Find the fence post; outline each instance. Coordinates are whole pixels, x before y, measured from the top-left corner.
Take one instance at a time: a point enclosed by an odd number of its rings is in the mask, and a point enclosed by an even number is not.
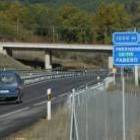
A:
[[[71,125],[70,136],[70,140],[79,140],[78,131],[77,121],[75,111],[75,89],[73,89],[72,92],[72,107],[71,120]]]
[[[51,88],[47,89],[47,120],[51,120],[51,99],[52,95],[51,92]]]
[[[73,127],[74,123],[73,125],[74,115],[74,89],[72,90],[72,94],[71,99],[72,97],[71,102],[71,109],[72,107],[71,116],[71,122],[70,135],[70,140],[73,140],[73,129],[74,125]]]
[[[88,120],[89,122],[88,117],[88,112],[89,114],[88,109],[89,96],[89,92],[88,92],[85,98],[87,98],[84,100],[86,100],[85,104],[86,118],[86,127],[85,125],[86,129],[86,140],[90,140],[89,139],[88,135],[89,129],[88,126],[89,128],[88,122],[89,124]],[[86,91],[88,91],[88,86],[86,84]]]

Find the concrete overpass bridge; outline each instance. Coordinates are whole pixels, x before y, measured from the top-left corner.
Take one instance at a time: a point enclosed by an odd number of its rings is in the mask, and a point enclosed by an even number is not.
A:
[[[79,44],[57,44],[41,43],[20,43],[6,42],[2,42],[4,43],[0,43],[0,51],[5,54],[7,53],[12,56],[12,51],[15,50],[23,51],[26,50],[43,50],[45,53],[44,57],[45,67],[46,69],[50,69],[52,68],[51,63],[51,53],[53,50],[66,51],[72,51],[83,52],[104,53],[108,53],[111,57],[112,55],[112,45],[99,45]],[[112,65],[110,57],[109,58],[109,65]]]

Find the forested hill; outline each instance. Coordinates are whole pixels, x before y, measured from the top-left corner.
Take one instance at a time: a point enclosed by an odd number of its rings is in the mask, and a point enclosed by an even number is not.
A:
[[[100,6],[98,5],[105,4],[110,4],[114,2],[117,2],[123,4],[127,6],[132,6],[132,8],[136,8],[135,7],[139,0],[17,0],[18,1],[19,1],[26,4],[40,3],[44,3],[48,4],[52,6],[58,7],[63,5],[67,3],[71,3],[72,5],[77,6],[82,9],[90,11],[94,11]],[[8,3],[14,1],[16,0],[14,0],[0,0],[0,1],[4,2],[7,1]]]
[[[62,42],[71,43],[83,43],[88,44],[103,43],[108,44],[112,43],[112,33],[116,31],[131,31],[135,29],[139,32],[140,26],[140,0],[122,0],[122,2],[119,0],[75,0],[14,0],[0,0],[0,41],[6,41],[6,40],[10,41],[41,42],[49,42],[58,43]]]
[[[31,1],[39,1],[46,2],[53,5],[58,6],[62,5],[66,3],[72,3],[74,5],[89,11],[93,11],[97,9],[98,7],[102,2],[102,0],[30,0]],[[122,0],[103,0],[104,2],[105,3],[119,2],[118,1],[122,2]],[[124,1],[127,1],[127,4],[129,2],[134,0],[123,0],[125,4],[126,2]]]

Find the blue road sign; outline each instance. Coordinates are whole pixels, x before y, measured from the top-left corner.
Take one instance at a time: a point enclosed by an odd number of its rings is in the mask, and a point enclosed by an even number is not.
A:
[[[113,48],[113,59],[114,65],[119,66],[125,66],[136,65],[140,65],[140,44],[135,44],[137,45],[114,45]]]
[[[112,40],[114,44],[137,44],[139,40],[139,34],[136,32],[116,32],[114,33],[113,34],[113,40]]]

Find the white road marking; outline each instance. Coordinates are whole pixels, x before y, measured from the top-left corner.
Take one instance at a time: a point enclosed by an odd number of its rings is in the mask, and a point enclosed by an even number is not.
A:
[[[43,104],[47,103],[47,100],[37,103],[36,103],[32,106],[39,106]],[[54,97],[53,96],[52,101],[56,99],[56,97]]]
[[[62,94],[57,97],[62,97],[68,94],[66,93],[64,94]]]
[[[54,97],[53,96],[52,101],[56,99],[56,97]]]
[[[41,81],[40,81],[32,83],[24,84],[23,87],[29,87],[29,86],[38,84],[43,83],[50,81],[52,80],[43,80]]]
[[[46,101],[42,101],[42,102],[37,103],[32,106],[38,106],[46,103]]]
[[[36,106],[34,107],[39,106],[43,104],[47,103],[47,100],[37,103],[33,104],[33,106]],[[57,98],[65,96],[67,93],[60,95],[58,97],[54,97],[53,96],[52,101],[56,99]]]
[[[6,117],[19,113],[29,109],[31,108],[27,107],[22,109],[21,109],[8,113],[1,115],[0,118],[1,119],[5,117]]]

